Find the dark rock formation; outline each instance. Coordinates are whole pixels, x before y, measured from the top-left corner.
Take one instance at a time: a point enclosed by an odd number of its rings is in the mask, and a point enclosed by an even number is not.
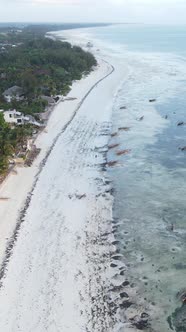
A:
[[[185,124],[182,120],[181,122],[178,122],[177,126],[183,126]]]
[[[186,332],[186,305],[184,304],[183,303],[182,307],[176,309],[174,313],[170,316],[169,316],[167,320],[169,324],[170,328],[174,329],[176,332]]]
[[[182,147],[180,147],[179,150],[184,151],[186,151],[186,146]]]
[[[130,307],[132,304],[133,306],[133,303],[129,301],[124,301],[119,305],[121,309],[126,309]]]
[[[121,294],[120,292],[120,297],[123,298],[129,299],[129,297],[127,293],[126,292],[122,292]]]

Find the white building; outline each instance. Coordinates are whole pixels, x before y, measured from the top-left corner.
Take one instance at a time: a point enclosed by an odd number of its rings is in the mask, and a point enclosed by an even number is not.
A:
[[[13,110],[4,111],[4,118],[7,123],[24,124],[25,122],[25,118],[26,118],[22,113],[17,111],[15,109]]]
[[[38,122],[30,115],[25,116],[25,115],[20,112],[19,112],[14,109],[15,110],[11,110],[5,111],[3,112],[4,116],[4,118],[7,123],[20,125],[25,124],[32,124],[39,127],[42,125]]]

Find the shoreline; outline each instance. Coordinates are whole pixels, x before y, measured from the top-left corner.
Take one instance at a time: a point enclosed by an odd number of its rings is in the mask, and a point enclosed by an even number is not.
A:
[[[36,170],[32,177],[34,183],[30,180],[30,189],[24,206],[21,210],[20,218],[17,222],[17,226],[12,237],[7,245],[6,254],[0,273],[1,283],[0,302],[0,311],[3,310],[0,328],[5,332],[11,332],[11,321],[16,321],[14,332],[21,327],[22,331],[34,329],[40,331],[47,330],[47,324],[51,325],[53,329],[66,331],[70,329],[77,332],[82,332],[86,327],[90,330],[99,331],[101,327],[106,331],[111,331],[114,326],[114,314],[109,299],[109,290],[111,286],[110,273],[110,258],[115,252],[115,247],[111,244],[114,239],[112,231],[112,208],[113,200],[110,181],[103,165],[107,162],[106,157],[106,147],[110,138],[111,126],[112,103],[115,91],[123,74],[106,61],[98,59],[99,65],[96,70],[80,82],[76,82],[69,95],[76,98],[81,91],[81,97],[74,101],[60,104],[52,114],[47,125],[48,133],[39,136],[37,140],[37,147],[42,146],[41,153],[29,170]],[[64,104],[65,117],[66,122],[59,126],[59,111]],[[54,326],[54,321],[49,319],[54,315],[56,317]],[[52,141],[50,134],[55,132],[55,136]],[[48,275],[54,275],[55,285],[52,277]],[[49,294],[56,293],[52,298]],[[35,282],[36,275],[39,279]],[[47,149],[51,141],[50,149]],[[11,318],[6,320],[7,315]],[[7,200],[6,205],[11,202]],[[23,313],[21,307],[25,308]]]
[[[115,331],[115,306],[109,295],[110,291],[115,286],[115,282],[112,278],[114,271],[111,262],[113,255],[117,255],[114,239],[112,210],[113,204],[112,186],[107,171],[107,155],[108,145],[111,135],[112,124],[111,120],[113,99],[125,72],[112,57],[105,57],[101,59],[99,54],[99,66],[87,77],[76,84],[68,95],[73,98],[77,93],[79,98],[71,102],[61,103],[56,107],[49,120],[46,132],[39,136],[37,140],[37,147],[41,147],[41,153],[29,170],[33,170],[29,176],[30,186],[21,208],[16,210],[20,217],[17,222],[13,235],[6,247],[6,254],[0,273],[1,284],[0,301],[0,311],[3,310],[0,328],[5,332],[14,332],[21,327],[22,331],[34,329],[40,331],[47,330],[48,326],[54,330],[72,331],[81,332],[86,329],[98,332],[101,328],[108,332]],[[63,124],[58,120],[64,104]],[[14,320],[17,324],[12,331],[10,326]],[[9,201],[3,203],[8,205]]]
[[[22,208],[18,212],[13,233],[6,246],[4,254],[4,258],[1,264],[0,271],[0,289],[2,286],[2,279],[4,278],[9,261],[14,249],[15,242],[16,242],[18,237],[21,225],[24,221],[25,216],[28,208],[35,188],[40,175],[48,159],[58,140],[61,135],[62,135],[73,120],[86,99],[96,86],[108,77],[113,73],[115,69],[113,65],[111,65],[106,61],[102,60],[103,63],[110,67],[110,72],[108,73],[97,81],[94,84],[88,91],[80,101],[78,105],[75,109],[71,117],[67,123],[63,125],[62,130],[58,133],[53,142],[51,146],[42,160],[40,161],[37,172],[34,176],[31,189],[27,194],[26,199],[22,204]],[[43,131],[39,133],[39,134],[34,143],[36,143],[38,137],[43,134]],[[5,181],[8,181],[8,177],[11,175],[11,171],[6,178]],[[44,130],[47,130],[48,122],[47,124]],[[1,185],[0,187],[0,194],[1,192]],[[36,162],[34,161],[33,165]],[[53,110],[55,110],[55,106]]]
[[[87,97],[96,86],[98,84],[113,72],[114,68],[111,65],[111,72],[107,73],[107,68],[104,68],[104,65],[110,66],[108,63],[100,61],[97,68],[86,77],[81,80],[76,82],[75,85],[79,85],[88,80],[91,87],[89,87],[88,91],[85,91],[84,96],[78,96],[75,101],[62,101],[55,106],[49,118],[45,129],[41,132],[39,134],[34,142],[37,147],[41,149],[40,153],[34,161],[31,167],[22,166],[24,167],[14,166],[17,173],[16,175],[11,171],[0,185],[0,198],[6,197],[7,201],[1,200],[0,209],[0,221],[6,224],[5,219],[9,219],[10,216],[6,215],[10,213],[11,205],[11,200],[14,195],[22,195],[22,197],[18,204],[14,209],[11,228],[9,230],[8,234],[6,233],[4,237],[1,237],[0,258],[0,265],[6,260],[7,250],[9,253],[9,245],[11,248],[12,239],[15,235],[14,233],[17,227],[17,221],[19,217],[24,209],[25,204],[27,204],[27,198],[30,194],[39,174],[44,166],[51,151],[60,136],[66,129],[75,116],[76,114]],[[68,109],[71,108],[71,113],[68,119],[61,119],[59,114],[56,114],[61,122],[62,129],[57,128],[56,132],[51,139],[50,146],[45,147],[44,140],[44,136],[49,133],[53,128],[48,128],[52,122],[52,117],[59,107],[63,108],[63,112],[68,112]],[[26,190],[18,188],[17,183],[14,186],[15,178],[21,180],[21,176],[25,176],[26,183],[24,182],[26,186]],[[99,70],[101,78],[97,79],[97,77],[93,80],[92,76],[98,72],[99,77]],[[71,90],[67,96],[72,96],[74,92],[73,85]],[[0,228],[1,234],[4,227],[0,223]],[[68,117],[68,114],[63,114],[63,117]],[[103,68],[99,67],[103,65]],[[5,257],[3,257],[5,253]]]

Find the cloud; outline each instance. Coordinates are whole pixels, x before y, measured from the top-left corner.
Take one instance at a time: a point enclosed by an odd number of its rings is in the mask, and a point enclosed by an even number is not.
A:
[[[144,6],[146,7],[159,6],[167,4],[177,4],[179,7],[179,4],[184,4],[186,0],[0,0],[0,2],[9,3],[16,4],[14,3],[31,4],[48,4],[55,5],[75,6],[73,5],[80,6],[86,6],[99,5],[99,7],[101,7],[105,5],[114,7],[119,7],[117,6],[126,7]]]
[[[77,5],[84,5],[94,3],[94,1],[92,0],[7,0],[6,2],[12,3],[12,4],[19,3],[26,4],[24,5],[31,4],[48,4],[55,5],[53,4],[60,5],[64,5],[68,6]],[[0,0],[1,1],[5,2],[5,1],[6,0]]]
[[[86,3],[86,1],[84,0],[25,0],[32,3],[50,4],[65,5],[71,6],[72,5],[82,5]]]
[[[0,22],[11,21],[18,21],[57,22],[132,22],[155,23],[186,23],[186,0],[0,0]]]
[[[104,7],[115,8],[121,7],[122,9],[133,8],[142,8],[146,9],[155,7],[156,8],[158,7],[160,11],[162,7],[166,6],[168,7],[174,5],[175,7],[179,7],[185,4],[185,0],[0,0],[1,1],[15,3],[27,4],[36,5],[55,5],[63,7],[64,5],[65,7],[78,6],[91,7],[98,6],[98,8]]]

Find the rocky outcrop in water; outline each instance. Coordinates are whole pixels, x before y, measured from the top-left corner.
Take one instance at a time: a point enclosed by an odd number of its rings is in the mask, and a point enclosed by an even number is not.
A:
[[[186,124],[182,121],[180,122],[178,122],[177,126],[182,126]]]
[[[186,151],[186,146],[182,147],[180,147],[179,150],[184,151]]]
[[[168,318],[168,322],[171,329],[177,332],[186,332],[186,305],[184,304],[183,303],[182,307],[176,309],[174,313],[170,316]]]
[[[144,312],[145,313],[142,313],[140,317],[136,316],[135,317],[131,319],[132,325],[138,329],[139,330],[144,330],[148,328],[149,326],[149,316],[148,314]]]

